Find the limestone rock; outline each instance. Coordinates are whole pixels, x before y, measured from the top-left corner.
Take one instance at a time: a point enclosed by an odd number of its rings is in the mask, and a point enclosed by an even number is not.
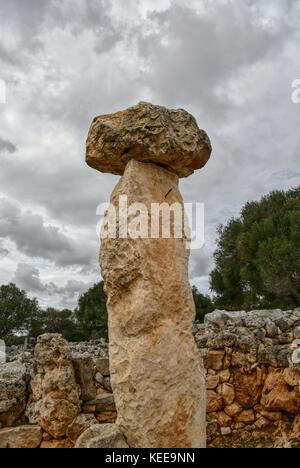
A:
[[[75,448],[128,448],[128,445],[125,440],[123,435],[118,427],[114,424],[103,424],[99,425],[94,425],[89,428],[83,432],[77,441]]]
[[[18,426],[20,427],[8,428],[0,429],[0,448],[36,448],[40,445],[42,438],[42,429],[37,426]]]
[[[257,413],[258,413],[265,418],[273,422],[280,421],[282,418],[282,414],[279,412],[272,411],[268,411],[263,407],[260,405],[256,405],[254,408]]]
[[[209,368],[217,371],[222,369],[223,365],[223,361],[225,354],[226,353],[222,350],[213,350],[209,349],[207,353],[204,357],[204,363],[206,368]]]
[[[298,326],[294,328],[293,333],[293,337],[296,339],[300,339],[300,326]]]
[[[105,393],[107,394],[102,394],[97,396],[94,400],[91,400],[85,403],[83,407],[86,405],[91,405],[95,407],[95,412],[108,411],[115,411],[115,407],[114,396],[109,393]]]
[[[38,415],[36,415],[40,426],[48,433],[55,438],[65,437],[68,427],[79,413],[80,409],[79,401],[80,390],[75,380],[74,370],[72,365],[70,348],[67,342],[59,334],[47,334],[39,336],[35,351],[35,357],[37,364],[37,368],[40,375],[35,382],[33,389],[31,404],[38,403]],[[41,400],[35,400],[41,397]]]
[[[218,372],[218,376],[220,381],[220,383],[228,382],[230,378],[230,374],[231,376],[229,369],[224,369],[226,370],[222,370]]]
[[[230,427],[221,427],[221,435],[224,436],[230,435],[231,433],[232,432]]]
[[[20,417],[24,413],[26,404],[27,388],[26,377],[27,373],[26,368],[23,364],[18,361],[12,361],[14,362],[5,363],[0,365],[0,422],[5,426],[12,426]]]
[[[261,376],[257,370],[247,373],[237,369],[234,374],[235,399],[238,404],[244,408],[251,408],[259,403],[261,397],[263,385],[263,381],[261,378]]]
[[[296,369],[286,368],[283,372],[283,377],[285,381],[289,386],[294,387],[298,387],[300,392],[300,369]]]
[[[207,327],[208,328],[212,328],[213,330],[218,329],[224,329],[224,328],[227,324],[231,322],[232,323],[238,322],[242,319],[247,315],[245,311],[240,311],[232,312],[217,310],[215,311],[205,315],[204,320],[204,322]]]
[[[107,377],[110,375],[109,360],[108,358],[99,358],[95,360],[95,364],[97,372],[101,374],[103,377]]]
[[[103,412],[97,413],[95,414],[97,421],[102,424],[105,423],[115,423],[117,418],[117,414],[116,411],[105,411],[107,412]]]
[[[101,268],[108,297],[109,345],[111,380],[118,416],[117,422],[131,447],[178,447],[200,447],[205,445],[205,379],[203,366],[192,333],[195,309],[188,277],[188,252],[186,238],[160,238],[134,239],[108,238],[102,239],[101,256]],[[129,206],[137,201],[146,205],[149,213],[151,203],[183,203],[178,188],[178,176],[154,164],[145,164],[131,159],[123,177],[112,194],[111,203],[118,208],[119,195],[127,194]]]
[[[235,417],[237,414],[241,413],[243,409],[238,403],[235,402],[231,404],[227,406],[226,406],[224,410],[227,415],[231,417]]]
[[[220,426],[222,427],[226,427],[230,426],[232,420],[233,419],[224,412],[222,411],[217,413],[217,420]]]
[[[237,422],[249,424],[255,421],[255,416],[253,410],[243,410],[242,412],[237,415],[235,419]]]
[[[100,389],[102,393],[106,391],[111,393],[112,391],[110,380],[110,377],[103,377],[103,375],[99,372],[97,372],[95,376],[95,382],[100,385],[96,385],[97,390],[97,394],[99,393],[98,390]]]
[[[261,400],[261,405],[265,407],[268,411],[284,411],[291,414],[297,415],[300,410],[300,395],[298,391],[289,386],[285,380],[284,375],[284,371],[277,369],[271,372],[268,376],[265,383]]]
[[[90,427],[95,424],[97,424],[97,421],[94,415],[86,414],[79,414],[73,421],[69,426],[67,430],[67,438],[73,443],[75,443],[79,436],[86,430]]]
[[[206,379],[206,385],[207,389],[212,390],[216,388],[218,386],[219,382],[219,376],[214,376],[208,375]]]
[[[214,391],[210,390],[208,390],[207,395],[207,413],[209,413],[216,412],[222,409],[223,405],[223,401],[221,396]]]
[[[218,387],[218,392],[221,396],[226,406],[227,406],[231,405],[234,401],[235,397],[235,393],[234,386],[230,384],[226,383],[224,383]]]
[[[37,374],[30,380],[30,388],[31,392],[29,398],[26,409],[25,414],[28,419],[30,424],[38,424],[39,420],[41,404],[42,404],[43,391],[42,387],[43,381],[43,377],[41,374]]]
[[[66,439],[59,439],[61,440],[57,440],[43,441],[40,446],[41,449],[64,449],[73,448],[73,444],[69,441]]]
[[[271,424],[270,421],[262,416],[260,417],[256,420],[255,425],[258,429],[263,429],[267,427]]]
[[[222,332],[217,335],[207,339],[206,347],[211,348],[218,349],[222,349],[225,347],[231,347],[235,345],[237,340],[237,336],[235,334],[227,332]]]
[[[199,129],[195,119],[187,112],[181,109],[173,110],[143,102],[137,105],[116,113],[97,117],[93,121],[88,134],[86,160],[88,165],[102,172],[109,172],[118,175],[122,175],[128,162],[132,159],[143,162],[155,163],[175,172],[180,177],[188,176],[205,165],[211,155],[211,146],[210,141],[206,133]]]

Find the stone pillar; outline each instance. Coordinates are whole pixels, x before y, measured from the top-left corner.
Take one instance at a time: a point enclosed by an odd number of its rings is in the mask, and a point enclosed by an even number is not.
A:
[[[203,365],[192,334],[195,309],[188,277],[188,264],[189,252],[185,235],[175,239],[174,232],[174,220],[171,215],[171,237],[163,238],[160,231],[154,238],[143,233],[143,238],[126,237],[118,230],[116,238],[107,237],[102,240],[100,264],[108,298],[109,332],[109,347],[111,379],[118,415],[117,423],[124,434],[130,447],[171,448],[197,448],[206,446],[206,395]],[[149,235],[151,230],[153,203],[181,208],[183,213],[183,201],[178,188],[179,177],[188,175],[205,164],[209,157],[211,149],[208,137],[198,126],[191,115],[182,110],[174,111],[144,103],[122,112],[96,118],[91,127],[87,144],[87,163],[101,171],[123,174],[111,197],[111,206],[116,208],[118,229],[124,220],[120,204],[126,195],[128,207],[135,203],[143,204],[140,220],[147,220]],[[133,212],[127,216],[128,227],[132,229]],[[139,232],[140,226],[135,225],[135,233]]]

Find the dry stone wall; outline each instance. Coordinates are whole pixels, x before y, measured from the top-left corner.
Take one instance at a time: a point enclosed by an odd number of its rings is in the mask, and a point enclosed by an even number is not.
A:
[[[196,340],[204,361],[206,372],[207,396],[208,396],[207,419],[208,445],[212,447],[300,447],[300,341],[300,309],[284,312],[279,310],[244,312],[232,312],[216,311],[206,317],[205,324],[199,328],[196,334]]]
[[[300,309],[283,313],[279,310],[250,312],[232,312],[216,311],[206,317],[205,324],[195,327],[195,339],[204,361],[208,401],[207,420],[208,447],[300,447]],[[58,335],[45,335],[39,338],[35,352],[17,347],[8,348],[7,362],[0,365],[0,448],[11,447],[37,448],[108,447],[126,447],[127,443],[114,423],[117,417],[111,388],[107,345],[102,341],[87,343],[68,344]]]

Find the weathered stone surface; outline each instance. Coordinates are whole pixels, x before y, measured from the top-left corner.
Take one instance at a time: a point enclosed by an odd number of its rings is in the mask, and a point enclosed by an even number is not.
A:
[[[246,316],[246,312],[244,311],[231,312],[225,311],[217,310],[213,312],[205,315],[204,320],[204,322],[207,328],[218,329],[224,329],[226,325],[231,324],[235,324],[233,323],[238,322]]]
[[[73,448],[73,445],[69,440],[65,439],[59,439],[61,440],[57,440],[43,441],[40,446],[41,449],[66,449]]]
[[[110,381],[110,377],[103,377],[103,375],[98,372],[97,372],[95,376],[96,385],[97,389],[97,394],[106,392],[110,392],[111,394],[112,390]]]
[[[270,411],[266,410],[265,408],[260,405],[256,405],[254,408],[257,413],[258,413],[272,422],[279,421],[282,419],[282,413],[278,412]]]
[[[283,377],[286,383],[290,386],[299,388],[299,392],[300,390],[300,369],[296,369],[286,368],[283,372]]]
[[[103,377],[107,377],[110,375],[109,360],[108,358],[99,358],[95,360],[96,369],[98,373],[100,373]]]
[[[5,426],[12,426],[20,417],[24,413],[26,404],[27,385],[26,384],[26,367],[18,361],[13,361],[15,362],[5,363],[0,365],[0,422]]]
[[[209,337],[207,339],[206,346],[209,348],[214,348],[215,350],[219,349],[223,349],[226,347],[231,347],[235,345],[237,340],[237,336],[235,334],[226,332],[222,333],[221,331],[221,333],[215,336]]]
[[[223,405],[223,401],[221,396],[217,393],[215,391],[209,390],[207,392],[207,412],[209,413],[216,412],[222,409]]]
[[[230,374],[231,376],[229,369],[227,369],[219,371],[217,375],[218,375],[220,382],[221,383],[228,382],[230,378]]]
[[[221,427],[221,435],[224,436],[232,434],[230,433],[232,432],[230,427]]]
[[[85,401],[95,398],[96,394],[96,389],[94,381],[94,376],[96,372],[96,367],[93,360],[91,356],[86,353],[82,354],[78,353],[72,353],[72,361],[75,371],[75,376],[76,380],[80,386],[81,390],[81,399]]]
[[[214,389],[218,386],[219,382],[219,376],[215,375],[217,376],[208,375],[206,379],[206,385],[207,389],[213,390]]]
[[[39,424],[44,430],[55,438],[64,437],[68,427],[79,413],[80,409],[79,400],[80,390],[75,380],[74,370],[72,365],[70,348],[67,342],[59,334],[47,334],[39,337],[35,350],[35,357],[37,364],[37,368],[40,376],[35,380],[30,405],[36,404],[35,409],[38,409],[38,413],[34,416],[38,420]]]
[[[261,397],[263,386],[263,380],[260,374],[257,370],[247,373],[243,372],[240,370],[236,370],[234,374],[235,400],[238,404],[244,408],[251,408],[259,403]]]
[[[128,162],[132,159],[143,162],[155,163],[175,172],[180,177],[188,176],[205,165],[211,155],[211,146],[210,141],[206,133],[199,129],[195,119],[187,112],[181,109],[175,110],[170,110],[164,107],[142,102],[137,105],[116,113],[97,117],[93,121],[88,134],[86,160],[88,165],[102,172],[109,172],[115,174],[122,175]]]
[[[235,402],[229,405],[224,408],[225,413],[231,417],[235,417],[237,414],[241,413],[243,409],[239,404]]]
[[[40,445],[42,438],[42,429],[37,426],[18,426],[20,427],[8,428],[0,429],[0,448],[36,448]]]
[[[256,420],[255,425],[258,429],[263,429],[269,426],[272,423],[269,420],[262,416]]]
[[[221,370],[223,366],[223,359],[226,353],[222,350],[213,350],[209,349],[207,353],[204,357],[204,363],[206,368],[210,368],[214,370]]]
[[[195,310],[188,278],[188,263],[189,253],[185,238],[172,238],[126,239],[102,239],[101,267],[108,297],[109,344],[111,380],[118,416],[117,422],[131,447],[200,447],[205,445],[205,377],[200,357],[192,333]],[[178,189],[178,176],[154,164],[146,164],[130,160],[123,177],[112,194],[111,201],[113,205],[118,206],[120,195],[127,195],[129,207],[134,202],[143,202],[150,212],[151,203],[177,203],[182,206],[182,198]]]
[[[231,361],[231,365],[236,367],[241,368],[250,369],[248,368],[252,366],[249,366],[249,358],[250,354],[248,353],[244,353],[238,350],[239,351],[234,351],[232,354]]]
[[[288,385],[285,380],[283,370],[277,369],[272,371],[268,376],[265,383],[261,400],[261,405],[265,407],[268,411],[284,411],[291,414],[295,415],[299,413],[300,409],[300,396],[299,392]]]
[[[79,414],[72,422],[68,427],[67,432],[66,434],[68,439],[73,443],[75,443],[79,436],[86,430],[90,427],[95,424],[97,424],[97,421],[94,415],[86,414]]]
[[[85,431],[81,435],[77,441],[75,448],[128,448],[128,445],[125,440],[123,435],[118,427],[114,424],[100,424],[98,425],[94,425],[89,428]]]
[[[217,420],[220,426],[222,427],[226,427],[230,426],[232,419],[231,417],[224,412],[222,411],[221,411],[217,413]]]
[[[298,326],[294,328],[293,333],[293,337],[296,339],[300,339],[300,326]]]
[[[235,393],[234,386],[230,384],[226,383],[224,383],[218,387],[218,392],[221,396],[225,405],[227,406],[232,404],[234,401],[235,397]]]
[[[115,406],[114,397],[113,395],[109,393],[105,393],[105,394],[98,395],[96,398],[87,402],[83,405],[83,408],[90,406],[95,407],[94,412],[109,411],[114,411],[116,410]]]
[[[104,412],[96,413],[96,418],[99,423],[115,423],[117,418],[117,414],[116,411],[108,411]]]
[[[253,411],[254,410],[243,410],[242,412],[237,415],[235,419],[237,422],[246,423],[248,424],[254,422],[255,420],[255,415]]]

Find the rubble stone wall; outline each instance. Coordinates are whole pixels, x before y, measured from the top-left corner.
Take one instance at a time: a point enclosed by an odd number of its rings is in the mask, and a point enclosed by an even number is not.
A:
[[[205,324],[199,328],[196,334],[196,340],[204,360],[208,398],[207,415],[207,425],[208,447],[300,447],[300,309],[297,310],[284,312],[279,310],[244,312],[230,312],[216,311],[206,316]]]

